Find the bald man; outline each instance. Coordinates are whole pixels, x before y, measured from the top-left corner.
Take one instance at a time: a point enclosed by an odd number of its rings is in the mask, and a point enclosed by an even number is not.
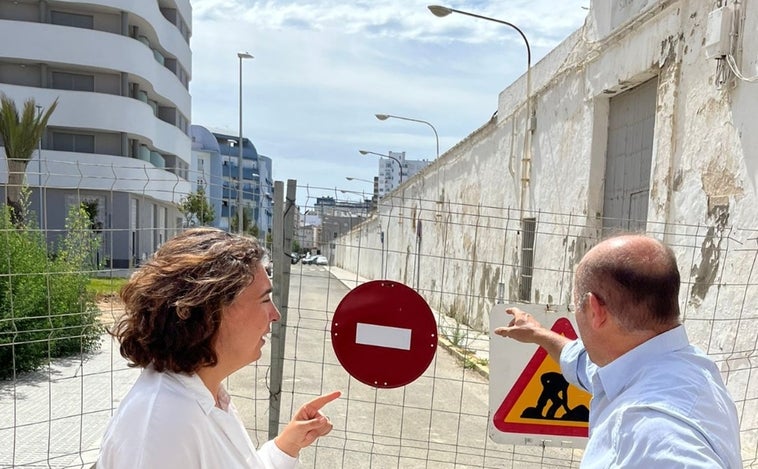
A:
[[[581,464],[581,468],[741,468],[739,425],[735,405],[727,391],[716,366],[703,352],[690,344],[680,320],[678,301],[680,278],[675,257],[671,249],[653,238],[635,235],[614,237],[601,242],[586,254],[577,268],[574,292],[576,321],[581,340],[573,341],[542,326],[528,314],[515,308],[507,310],[513,317],[508,327],[496,328],[495,333],[518,341],[539,344],[560,364],[563,375],[568,381],[592,394],[589,425],[590,435]]]

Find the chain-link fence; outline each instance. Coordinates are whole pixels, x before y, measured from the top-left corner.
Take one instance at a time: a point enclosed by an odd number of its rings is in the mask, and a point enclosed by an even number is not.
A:
[[[508,359],[489,355],[489,311],[497,302],[569,305],[575,263],[603,235],[603,220],[585,215],[540,211],[527,214],[510,208],[425,200],[404,200],[397,191],[377,202],[351,191],[296,188],[305,203],[294,208],[294,198],[279,185],[274,208],[274,290],[287,288],[277,293],[285,317],[260,360],[230,377],[226,384],[255,443],[262,444],[284,424],[301,404],[319,394],[339,388],[344,395],[326,408],[335,430],[301,453],[303,467],[424,468],[578,467],[582,449],[497,444],[489,438],[489,361]],[[1,229],[0,250],[5,249],[0,344],[5,379],[0,384],[0,467],[89,467],[95,462],[104,427],[140,370],[127,367],[115,344],[103,330],[123,313],[114,292],[143,255],[124,267],[104,263],[113,251],[134,252],[134,245],[153,248],[182,226],[169,200],[182,198],[177,194],[135,194],[67,189],[70,206],[81,200],[102,200],[99,213],[72,211],[68,224],[53,225],[52,218],[21,229],[9,220]],[[732,226],[723,220],[713,225],[647,224],[647,231],[671,244],[677,255],[683,280],[681,299],[685,324],[692,341],[715,359],[740,412],[743,459],[747,468],[758,465],[758,389],[756,367],[758,322],[753,305],[758,298],[755,267],[758,256],[758,229]],[[412,287],[426,299],[436,317],[441,345],[425,373],[410,385],[392,389],[377,389],[352,378],[341,366],[331,346],[331,321],[338,304],[352,288],[371,279],[391,279]],[[115,213],[109,201],[124,197],[135,212]],[[329,265],[303,264],[300,254],[323,254]],[[63,257],[61,245],[72,251],[101,252],[101,257]],[[64,303],[66,288],[76,291],[78,302]],[[120,217],[133,221],[118,229],[113,220]],[[25,363],[27,352],[39,355],[37,363]],[[31,256],[32,249],[52,250]]]

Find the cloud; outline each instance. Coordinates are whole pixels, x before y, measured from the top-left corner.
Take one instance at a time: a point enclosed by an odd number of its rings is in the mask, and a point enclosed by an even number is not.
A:
[[[194,0],[193,5],[196,22],[215,21],[228,22],[230,18],[240,19],[252,26],[271,30],[293,28],[305,30],[324,31],[335,29],[345,33],[426,41],[449,38],[468,43],[483,43],[504,35],[505,31],[501,25],[456,14],[443,18],[436,18],[427,10],[430,0],[414,0],[342,1],[293,1],[279,0],[259,1],[229,0],[222,2],[215,0]],[[450,2],[450,7],[497,19],[505,20],[517,25],[537,41],[544,37],[552,41],[565,37],[566,30],[573,29],[583,21],[586,12],[573,2],[557,2],[553,0],[510,0],[508,9],[503,9],[503,1],[478,1]]]
[[[498,94],[525,71],[526,62],[523,39],[510,27],[459,15],[436,19],[427,9],[428,0],[324,1],[297,1],[193,0],[193,72],[191,86],[193,105],[192,123],[209,127],[233,129],[238,128],[239,68],[238,51],[248,51],[256,57],[243,63],[243,132],[253,140],[260,153],[273,157],[274,179],[296,178],[303,185],[332,187],[345,184],[345,175],[370,179],[377,173],[378,161],[359,156],[357,150],[363,148],[378,152],[405,151],[410,160],[434,157],[435,145],[433,133],[427,126],[391,119],[380,123],[373,114],[386,113],[427,120],[438,129],[442,152],[485,123],[496,109]],[[451,7],[505,19],[520,26],[532,45],[533,63],[581,25],[587,12],[571,2],[511,0],[505,9],[502,2],[486,1],[451,2]]]

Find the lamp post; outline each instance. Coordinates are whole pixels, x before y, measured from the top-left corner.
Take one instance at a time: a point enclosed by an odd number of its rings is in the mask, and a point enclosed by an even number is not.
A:
[[[39,207],[38,211],[39,213],[38,217],[39,219],[39,229],[42,230],[43,228],[43,219],[44,213],[43,206],[44,204],[42,187],[41,180],[41,165],[42,155],[41,151],[42,141],[43,136],[41,135],[38,141],[38,179]],[[42,110],[42,105],[36,105],[37,115],[37,121],[41,120]]]
[[[375,116],[378,120],[383,121],[392,118],[409,121],[426,124],[433,130],[435,136],[436,146],[436,158],[440,157],[439,156],[439,140],[438,133],[435,127],[429,122],[424,120],[393,115],[389,114],[375,114]]]
[[[351,194],[359,195],[360,197],[358,204],[359,210],[360,208],[359,216],[363,217],[367,215],[371,208],[368,204],[369,199],[365,196],[367,196],[366,192],[360,191],[345,190],[341,189],[339,192],[346,195]],[[348,204],[356,204],[352,200],[348,199]],[[373,201],[371,198],[372,204],[373,206]]]
[[[527,50],[527,69],[531,69],[531,51],[529,43],[525,35],[521,29],[509,22],[472,13],[437,5],[431,5],[427,7],[436,17],[445,17],[452,13],[457,13],[502,24],[509,26],[518,32],[524,40]]]
[[[343,194],[347,195],[351,194],[360,196],[361,198],[361,202],[365,202],[367,193],[364,191],[356,191],[343,189],[339,189],[339,192]]]
[[[472,17],[494,22],[508,26],[517,31],[524,41],[527,51],[526,92],[526,128],[524,138],[524,149],[522,161],[522,190],[520,204],[520,208],[523,213],[526,196],[526,192],[530,181],[531,163],[531,135],[534,130],[535,122],[535,117],[531,105],[531,49],[527,38],[521,29],[509,22],[468,12],[437,5],[431,5],[427,7],[436,17],[445,17],[452,13],[456,13]]]
[[[372,182],[366,179],[351,177],[345,177],[349,181],[358,181],[368,183],[372,185],[372,210],[376,210],[379,195],[378,192],[378,181],[379,179],[377,175]]]
[[[403,179],[402,164],[400,160],[388,154],[383,154],[371,151],[361,150],[359,150],[359,153],[363,155],[369,155],[369,154],[387,158],[394,160],[397,163],[400,170],[400,183],[402,183]]]
[[[373,184],[373,181],[368,180],[354,177],[346,177],[346,180],[351,181],[357,181],[364,182],[368,183]]]
[[[246,52],[238,52],[239,64],[239,126],[238,159],[238,178],[237,201],[238,229],[239,234],[243,234],[243,198],[242,194],[243,188],[243,129],[242,106],[242,65],[243,59],[253,59],[252,55]]]

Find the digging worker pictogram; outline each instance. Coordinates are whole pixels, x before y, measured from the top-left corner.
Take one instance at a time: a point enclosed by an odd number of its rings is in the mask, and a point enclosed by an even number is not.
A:
[[[528,407],[522,412],[521,417],[526,418],[579,421],[589,421],[589,409],[583,405],[579,405],[572,409],[568,406],[568,390],[569,384],[561,373],[553,372],[546,372],[541,375],[540,379],[543,389],[538,399],[536,407]],[[556,413],[561,407],[566,412],[560,417],[556,418]],[[542,414],[549,400],[551,405],[546,414]]]

